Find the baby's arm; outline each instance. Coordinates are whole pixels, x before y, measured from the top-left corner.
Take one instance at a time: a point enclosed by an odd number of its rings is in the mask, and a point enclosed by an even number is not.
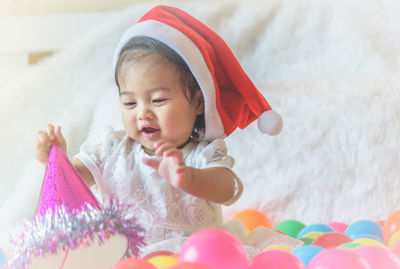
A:
[[[47,164],[48,158],[52,145],[56,144],[65,154],[67,150],[67,145],[65,140],[61,132],[60,126],[54,127],[53,125],[49,124],[45,130],[40,130],[38,133],[36,143],[34,147],[34,155],[37,160],[46,166]],[[81,177],[90,188],[95,182],[91,173],[81,161],[77,159],[75,159],[71,162],[80,175]]]
[[[229,201],[234,196],[235,186],[234,175],[227,169],[223,167],[214,167],[202,169],[193,168],[185,165],[183,161],[183,153],[172,144],[164,141],[162,141],[155,144],[156,149],[155,154],[164,158],[160,160],[144,158],[143,162],[157,170],[170,184],[200,198],[218,203],[223,203]]]
[[[94,179],[91,173],[87,167],[85,166],[83,162],[76,158],[72,160],[72,163],[75,168],[79,174],[86,184],[90,187],[94,185],[95,183]]]

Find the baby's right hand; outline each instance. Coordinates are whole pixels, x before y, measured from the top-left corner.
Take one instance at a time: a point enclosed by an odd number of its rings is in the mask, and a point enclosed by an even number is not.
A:
[[[61,126],[54,127],[53,125],[49,124],[46,129],[47,130],[42,130],[38,131],[36,143],[34,147],[34,155],[37,160],[46,166],[48,158],[52,145],[55,144],[60,147],[60,148],[66,155],[66,150],[67,146],[64,138],[61,133]]]

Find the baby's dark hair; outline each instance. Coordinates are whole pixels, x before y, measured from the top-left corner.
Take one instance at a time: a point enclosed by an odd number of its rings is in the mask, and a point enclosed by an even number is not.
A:
[[[197,91],[201,91],[197,81],[186,63],[181,56],[165,44],[160,41],[153,38],[143,36],[139,36],[133,38],[123,46],[120,52],[118,60],[116,64],[114,76],[117,87],[120,93],[120,78],[123,77],[122,70],[122,64],[130,62],[135,63],[139,63],[146,60],[149,57],[155,54],[160,55],[164,60],[173,64],[176,66],[179,73],[182,88],[185,89],[184,94],[188,101],[192,101]],[[197,138],[200,131],[204,130],[205,126],[204,114],[202,114],[197,116],[192,136]],[[188,92],[190,96],[187,95]]]

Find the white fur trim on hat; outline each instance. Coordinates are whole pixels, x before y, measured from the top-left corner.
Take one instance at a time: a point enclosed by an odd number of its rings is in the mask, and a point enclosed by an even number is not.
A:
[[[269,110],[264,112],[263,112],[258,119],[258,128],[259,128],[261,132],[271,135],[276,135],[280,133],[282,129],[283,125],[283,122],[281,117],[280,114],[273,110]]]

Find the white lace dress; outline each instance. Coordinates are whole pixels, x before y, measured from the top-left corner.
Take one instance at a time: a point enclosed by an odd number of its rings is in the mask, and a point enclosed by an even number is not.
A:
[[[257,246],[257,242],[250,242],[243,227],[234,221],[227,224],[223,224],[221,205],[195,197],[172,186],[152,168],[145,165],[141,161],[143,157],[154,158],[160,157],[147,155],[140,144],[129,138],[124,131],[116,131],[110,127],[106,127],[90,136],[82,145],[79,152],[75,157],[83,162],[92,174],[96,183],[96,188],[104,200],[113,197],[124,203],[128,203],[132,205],[130,212],[146,230],[145,242],[148,245],[141,250],[144,255],[156,250],[167,250],[175,252],[179,252],[181,245],[192,233],[205,228],[223,228],[235,234],[243,243]],[[233,158],[227,155],[226,143],[220,138],[210,143],[190,141],[182,150],[185,164],[194,168],[219,167],[224,167],[231,170],[234,163]],[[235,195],[226,205],[232,204],[240,197],[242,190],[242,183],[232,170],[235,177]],[[269,229],[262,237],[266,236],[273,241],[274,236],[280,236],[276,233],[271,234]],[[259,236],[253,236],[255,241],[260,241]]]

